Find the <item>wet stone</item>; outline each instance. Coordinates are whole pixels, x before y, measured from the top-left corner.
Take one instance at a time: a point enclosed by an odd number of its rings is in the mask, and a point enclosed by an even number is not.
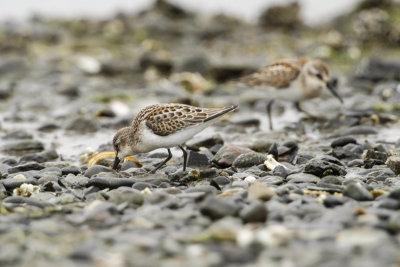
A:
[[[210,165],[209,161],[210,162],[213,156],[211,152],[207,150],[198,152],[196,151],[190,150],[188,154],[188,157],[187,166],[192,167],[199,167],[208,166]]]
[[[140,168],[140,164],[139,166],[136,162],[130,161],[125,161],[123,164],[122,162],[121,171],[126,171],[130,169],[131,168]]]
[[[212,136],[200,139],[195,139],[197,138],[188,141],[186,144],[187,148],[191,150],[200,150],[201,147],[210,148],[216,145],[222,145],[224,142],[220,134],[216,134]]]
[[[213,156],[212,162],[221,167],[230,167],[236,158],[243,154],[247,153],[252,151],[252,150],[246,147],[239,146],[230,144],[226,144],[219,150],[218,151],[214,157]]]
[[[373,197],[371,193],[364,187],[359,183],[358,183],[353,182],[346,185],[344,191],[344,195],[349,197],[358,201],[369,201],[373,200]]]
[[[10,166],[6,164],[0,163],[0,179],[6,177],[8,173],[8,168],[9,170]]]
[[[16,154],[25,154],[29,153],[43,151],[44,147],[43,143],[33,140],[28,140],[24,140],[10,141],[6,142],[1,146],[0,150],[1,150],[7,153]]]
[[[290,175],[286,178],[289,183],[318,183],[320,180],[320,178],[312,174],[306,173],[295,173],[297,174],[292,174]]]
[[[69,174],[68,174],[64,180],[66,183],[73,187],[85,187],[89,180],[89,178],[82,175],[75,175],[71,173]]]
[[[70,165],[72,166],[67,166],[61,169],[62,175],[66,175],[70,174],[77,175],[81,173],[82,172],[80,168],[76,166]]]
[[[268,214],[266,206],[260,201],[255,200],[251,201],[249,205],[244,206],[240,211],[239,215],[245,223],[256,222],[265,222]]]
[[[392,156],[391,156],[387,159],[386,164],[396,175],[400,174],[400,156],[394,155]]]
[[[10,174],[20,172],[24,172],[32,170],[41,170],[45,168],[40,164],[36,163],[26,163],[28,164],[19,165],[14,167],[10,167],[8,170],[9,175]]]
[[[96,178],[91,178],[86,185],[88,187],[93,186],[97,187],[101,189],[107,188],[114,189],[122,186],[131,187],[135,182],[135,180],[128,178],[118,178],[100,177],[94,177]]]
[[[344,168],[336,164],[329,162],[325,160],[315,159],[314,159],[306,163],[304,173],[308,173],[321,177],[329,175],[333,175],[337,176],[344,175],[347,173]]]
[[[253,150],[260,153],[268,153],[272,145],[272,142],[269,141],[264,139],[258,139],[252,144],[251,149]]]
[[[214,181],[219,185],[226,185],[231,183],[231,179],[227,178],[229,177],[223,176],[219,176],[213,179],[213,181]]]
[[[84,174],[87,177],[92,177],[94,175],[98,174],[102,172],[111,172],[115,173],[116,172],[112,169],[101,165],[94,165],[86,170]]]
[[[264,154],[259,153],[255,152],[248,152],[250,153],[243,154],[237,157],[234,161],[232,165],[232,168],[238,169],[239,168],[247,168],[258,165],[263,163],[267,160],[267,156]]]
[[[200,212],[204,215],[214,220],[217,220],[222,218],[226,216],[232,216],[236,214],[238,210],[238,206],[236,205],[231,201],[225,198],[207,197],[200,205]]]
[[[331,142],[331,147],[333,148],[338,147],[342,147],[348,144],[353,143],[351,144],[356,144],[357,142],[355,138],[348,136],[342,136],[344,137],[339,137],[335,139]]]
[[[266,177],[262,177],[258,179],[258,182],[265,183],[263,184],[270,185],[280,185],[284,183],[284,178],[279,176],[268,176]]]

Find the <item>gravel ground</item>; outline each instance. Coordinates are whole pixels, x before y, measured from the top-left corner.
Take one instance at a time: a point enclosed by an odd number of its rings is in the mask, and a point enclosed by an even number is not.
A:
[[[110,20],[59,20],[34,17],[25,25],[3,23],[0,27],[0,223],[0,266],[177,266],[377,266],[400,266],[400,155],[399,93],[400,58],[396,48],[400,39],[395,23],[399,9],[396,3],[364,1],[355,10],[328,24],[315,28],[304,27],[298,16],[298,7],[291,4],[279,20],[270,18],[282,9],[277,8],[266,11],[256,26],[225,16],[205,18],[160,1],[151,9],[135,15],[121,14]],[[112,150],[112,136],[118,128],[128,125],[139,109],[150,103],[176,102],[209,107],[237,104],[241,107],[188,142],[188,169],[183,173],[181,150],[173,150],[173,159],[153,175],[146,172],[168,155],[165,149],[135,156],[144,166],[129,162],[123,163],[120,173],[110,169],[111,159],[88,168],[87,163],[93,153]],[[297,112],[290,103],[276,103],[273,111],[275,130],[269,131],[265,108],[268,98],[251,103],[237,97],[246,88],[237,86],[230,81],[278,58],[296,56],[319,57],[328,63],[339,80],[339,92],[345,100],[343,106],[329,94],[303,103],[303,108],[313,114],[315,118]],[[274,170],[267,169],[265,162],[276,144],[279,164]]]

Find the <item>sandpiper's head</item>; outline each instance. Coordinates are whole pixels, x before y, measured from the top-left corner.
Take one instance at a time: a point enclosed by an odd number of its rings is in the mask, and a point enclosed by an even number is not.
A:
[[[131,131],[131,127],[125,127],[118,130],[113,139],[113,145],[116,155],[115,159],[114,160],[113,169],[117,169],[119,162],[128,156],[134,154],[133,147],[133,145],[130,140],[131,140],[131,135],[132,135]]]
[[[304,82],[306,90],[305,94],[312,97],[317,96],[321,93],[324,88],[327,88],[334,96],[338,98],[341,103],[343,103],[342,99],[336,91],[337,83],[337,79],[333,79],[330,77],[330,73],[329,69],[322,61],[318,60],[310,60],[305,63],[304,68]]]

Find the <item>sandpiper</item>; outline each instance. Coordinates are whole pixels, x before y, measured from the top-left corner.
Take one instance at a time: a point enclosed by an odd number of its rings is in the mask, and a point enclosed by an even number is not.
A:
[[[337,83],[337,79],[330,78],[330,70],[326,64],[319,60],[314,60],[302,58],[292,59],[281,60],[266,66],[254,73],[238,79],[237,81],[244,84],[255,88],[256,90],[244,92],[241,99],[253,101],[262,98],[270,99],[267,108],[270,129],[273,130],[271,115],[271,107],[275,99],[276,100],[293,101],[297,110],[310,114],[301,109],[300,101],[317,97],[321,95],[326,88],[343,103],[342,99],[336,91]]]
[[[168,152],[168,157],[154,168],[153,173],[166,163],[172,156],[170,148],[177,146],[182,150],[184,159],[183,166],[183,170],[186,171],[187,155],[187,151],[181,146],[189,139],[216,121],[221,116],[230,111],[236,110],[237,106],[233,106],[217,108],[203,108],[182,104],[171,103],[167,104],[156,104],[148,106],[140,110],[129,127],[125,127],[117,131],[113,139],[113,144],[116,155],[112,169],[117,169],[119,163],[124,157],[140,153],[145,153],[160,148],[166,148]]]

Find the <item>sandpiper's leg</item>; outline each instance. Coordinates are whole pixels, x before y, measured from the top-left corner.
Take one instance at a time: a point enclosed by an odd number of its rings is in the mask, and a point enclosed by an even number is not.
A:
[[[317,117],[307,111],[304,110],[301,106],[300,101],[296,101],[294,104],[297,111],[305,113],[305,114],[311,118],[316,119]]]
[[[183,154],[183,159],[184,157],[183,164],[183,171],[187,170],[186,169],[187,161],[187,153],[185,149],[181,146],[179,145],[178,147],[182,150]]]
[[[272,122],[271,111],[272,104],[274,103],[274,100],[270,100],[267,105],[267,113],[269,121],[269,124],[270,130],[273,130],[273,126]]]
[[[155,167],[156,168],[152,170],[151,173],[154,173],[165,164],[172,158],[172,155],[170,150],[168,147],[167,151],[168,149],[168,155],[166,159]]]

